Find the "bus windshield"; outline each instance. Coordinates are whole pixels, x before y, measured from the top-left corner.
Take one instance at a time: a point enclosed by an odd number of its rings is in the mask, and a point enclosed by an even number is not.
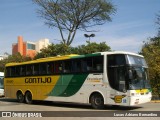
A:
[[[129,69],[129,88],[130,90],[139,89],[143,89],[150,88],[150,86],[147,73],[147,69],[143,67],[139,67],[133,66],[130,68]]]
[[[134,90],[150,88],[150,86],[148,78],[148,74],[147,69],[148,67],[143,57],[131,55],[117,54],[113,55],[108,55],[108,61],[107,66],[108,78],[110,86],[114,89],[122,92],[126,92],[126,90]]]

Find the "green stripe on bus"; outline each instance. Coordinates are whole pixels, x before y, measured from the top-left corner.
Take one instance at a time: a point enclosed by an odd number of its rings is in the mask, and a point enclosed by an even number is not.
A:
[[[49,96],[58,96],[64,92],[72,79],[73,75],[61,75],[59,79],[56,84],[52,90],[48,95]]]
[[[74,75],[66,89],[60,96],[67,97],[71,96],[77,93],[83,84],[86,79],[88,75],[89,74],[76,74],[78,75]]]

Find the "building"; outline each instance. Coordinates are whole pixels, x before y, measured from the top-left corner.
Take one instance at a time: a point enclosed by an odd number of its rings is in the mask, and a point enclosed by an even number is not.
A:
[[[2,55],[0,55],[0,60],[3,60],[4,58],[4,56]]]
[[[22,36],[18,36],[18,40],[17,43],[12,44],[12,55],[18,53],[18,52],[23,56],[28,56],[32,58],[34,58],[34,57],[40,50],[41,49],[48,46],[49,45],[49,41],[48,39],[44,39],[40,40],[37,42],[23,41],[23,37]]]
[[[0,60],[2,60],[8,57],[10,55],[8,53],[4,53],[4,55],[0,55]]]
[[[49,44],[49,39],[42,39],[37,42],[36,43],[36,51],[39,52],[40,52],[41,49],[47,47],[50,43]]]

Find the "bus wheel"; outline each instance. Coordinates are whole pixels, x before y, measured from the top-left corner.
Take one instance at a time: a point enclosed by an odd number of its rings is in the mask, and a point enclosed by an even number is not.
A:
[[[104,107],[104,100],[101,94],[97,93],[93,93],[95,94],[91,95],[91,99],[90,100],[91,104],[94,109],[103,109]]]
[[[23,103],[24,101],[24,96],[22,92],[20,91],[18,91],[17,94],[17,98],[18,102]]]
[[[25,94],[25,100],[27,104],[31,104],[32,102],[32,96],[31,92],[27,91]]]

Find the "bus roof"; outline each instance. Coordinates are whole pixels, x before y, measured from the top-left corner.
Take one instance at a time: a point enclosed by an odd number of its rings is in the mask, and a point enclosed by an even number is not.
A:
[[[135,53],[123,51],[111,51],[107,52],[98,52],[104,55],[115,54],[121,54],[132,55],[136,56],[143,57],[143,56]]]
[[[83,55],[73,54],[61,56],[50,57],[37,59],[37,60],[28,61],[19,63],[8,63],[7,62],[6,67],[9,66],[23,65],[27,64],[38,63],[45,62],[56,61],[69,59],[80,58],[88,57],[97,56],[103,55],[114,54],[127,54],[137,56],[142,57],[144,56],[140,55],[134,53],[121,51],[113,51],[111,52],[99,52],[88,54]]]

